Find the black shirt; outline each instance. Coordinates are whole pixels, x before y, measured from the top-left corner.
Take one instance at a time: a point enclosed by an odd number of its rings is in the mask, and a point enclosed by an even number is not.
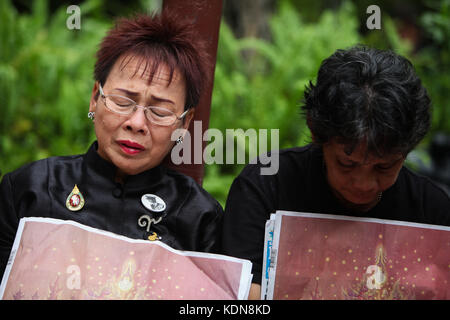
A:
[[[97,152],[97,145],[95,141],[86,154],[73,156],[54,157],[34,162],[4,176],[0,185],[0,279],[4,271],[14,239],[20,218],[25,217],[47,217],[76,221],[82,224],[137,239],[146,239],[154,232],[161,237],[161,241],[176,249],[194,251],[213,252],[217,250],[223,212],[221,205],[191,178],[160,165],[137,175],[128,176],[123,185],[114,181],[116,167],[99,156]],[[167,209],[160,213],[153,212],[145,208],[140,199],[145,194],[154,194],[164,200]],[[86,202],[80,211],[71,211],[66,206],[66,200],[76,184]],[[162,216],[162,220],[157,224],[152,224],[149,231],[137,224],[141,215],[147,215],[156,219]]]
[[[305,147],[287,149],[279,151],[279,169],[276,175],[260,175],[261,164],[254,164],[246,166],[239,176],[234,180],[229,193],[225,209],[222,238],[223,253],[229,255],[251,260],[253,264],[253,282],[260,283],[263,256],[265,223],[276,210],[281,210],[316,213],[322,213],[396,220],[450,226],[450,199],[446,192],[435,184],[428,178],[419,176],[403,166],[394,185],[384,192],[380,202],[367,212],[353,212],[342,205],[334,196],[327,182],[324,169],[322,148],[314,145],[309,145]]]

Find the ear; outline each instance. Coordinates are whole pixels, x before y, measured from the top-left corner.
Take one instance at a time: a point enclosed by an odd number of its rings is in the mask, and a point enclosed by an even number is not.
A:
[[[307,115],[306,119],[306,123],[310,131],[311,135],[312,142],[315,143],[316,141],[315,137],[311,129],[311,119],[309,115]]]
[[[184,119],[183,128],[187,130],[188,130],[190,123],[194,117],[195,113],[195,109],[194,108],[190,108]]]
[[[91,95],[90,103],[89,107],[89,111],[91,112],[95,112],[96,110],[97,102],[100,94],[99,91],[99,83],[96,81],[94,84],[93,89]]]

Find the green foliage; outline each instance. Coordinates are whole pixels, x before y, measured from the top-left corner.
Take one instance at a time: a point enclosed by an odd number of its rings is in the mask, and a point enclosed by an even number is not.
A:
[[[0,95],[1,99],[0,118],[0,168],[3,174],[25,163],[50,156],[85,152],[90,142],[95,138],[91,123],[86,119],[93,82],[92,75],[95,51],[99,42],[110,25],[97,19],[91,19],[88,15],[100,5],[100,1],[88,1],[81,5],[83,16],[82,30],[70,30],[65,26],[68,15],[64,6],[50,16],[47,1],[41,0],[33,2],[32,14],[28,15],[19,15],[9,1],[0,1]]]
[[[304,23],[298,12],[287,2],[282,2],[278,11],[270,21],[271,42],[252,38],[236,39],[225,23],[221,25],[213,96],[212,101],[210,127],[219,129],[223,132],[228,128],[241,128],[245,131],[250,128],[279,129],[280,148],[284,148],[306,144],[309,140],[309,132],[300,113],[300,107],[305,87],[310,80],[314,80],[322,60],[332,54],[336,49],[349,47],[361,41],[358,31],[359,23],[355,17],[354,8],[350,3],[344,3],[338,11],[324,11],[315,24]],[[206,174],[203,186],[224,205],[231,182],[243,167],[238,165],[210,165],[205,168]],[[240,139],[236,141],[238,148],[248,151],[250,142]],[[260,154],[266,150],[259,150]]]
[[[320,6],[308,20],[291,5],[292,0],[282,0],[270,21],[271,41],[247,38],[237,39],[225,23],[221,26],[212,100],[210,127],[220,129],[225,135],[226,129],[279,129],[279,148],[305,145],[309,140],[309,132],[300,111],[305,85],[314,80],[321,61],[340,48],[346,48],[361,42],[381,48],[390,48],[412,60],[430,93],[435,106],[433,124],[435,130],[450,132],[449,109],[450,76],[448,72],[450,65],[450,0],[441,1],[434,10],[424,14],[421,22],[434,44],[412,54],[410,45],[399,37],[394,21],[386,13],[382,14],[382,30],[372,30],[363,38],[358,31],[366,23],[359,18],[361,14],[351,2],[344,2],[339,9],[320,12]],[[86,117],[93,83],[94,56],[101,39],[112,24],[112,19],[105,17],[106,6],[110,4],[101,0],[87,0],[80,5],[82,15],[81,30],[69,30],[66,26],[67,15],[65,5],[51,14],[46,0],[35,0],[30,14],[18,14],[10,0],[0,0],[0,169],[2,173],[11,171],[26,163],[50,156],[83,153],[95,138],[92,123]],[[243,166],[238,164],[207,165],[205,169],[204,187],[224,205],[230,185]],[[155,8],[155,1],[142,0],[133,4],[142,6],[145,12]],[[238,149],[249,151],[249,143],[242,136],[235,140]],[[121,9],[121,15],[130,13]]]
[[[422,17],[421,22],[426,31],[436,45],[425,47],[416,58],[416,64],[419,73],[433,101],[433,112],[432,133],[440,131],[450,134],[450,71],[450,0],[444,0],[436,3],[436,11],[426,12]]]
[[[225,23],[221,27],[213,97],[210,127],[218,128],[224,132],[226,128],[278,128],[280,132],[280,148],[284,148],[303,145],[309,141],[309,132],[299,109],[305,86],[310,80],[314,82],[320,63],[337,49],[345,48],[361,43],[383,49],[390,49],[410,59],[416,67],[434,103],[433,131],[449,131],[450,126],[448,102],[450,89],[449,84],[450,73],[441,71],[449,69],[450,42],[449,33],[450,19],[449,0],[443,1],[439,11],[425,14],[423,20],[425,27],[433,36],[438,46],[431,46],[413,54],[411,43],[400,37],[395,21],[384,12],[382,16],[382,30],[372,30],[363,38],[359,32],[360,25],[365,27],[366,21],[359,18],[354,5],[350,2],[344,2],[337,11],[325,10],[315,23],[304,23],[301,15],[292,6],[290,0],[283,0],[270,22],[271,42],[258,39],[235,39]],[[242,166],[211,165],[206,167],[204,186],[210,192],[223,204],[234,176],[240,172]],[[425,139],[424,143],[420,145],[415,155],[420,157],[422,162],[426,162],[426,153],[423,153],[429,139]],[[237,144],[248,151],[248,146],[241,139]]]

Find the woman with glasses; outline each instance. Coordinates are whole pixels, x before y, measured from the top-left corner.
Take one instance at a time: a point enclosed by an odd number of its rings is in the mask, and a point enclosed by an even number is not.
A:
[[[173,139],[171,134],[187,130],[205,82],[207,58],[191,26],[164,12],[154,16],[139,16],[129,19],[121,19],[103,40],[98,51],[94,74],[95,82],[90,100],[88,117],[92,120],[97,139],[84,155],[53,157],[32,163],[4,176],[0,186],[0,276],[4,271],[20,218],[32,216],[47,217],[76,221],[86,225],[138,239],[159,240],[176,249],[210,252],[216,251],[221,219],[223,211],[219,203],[214,199],[191,178],[167,168],[161,164],[176,143],[182,143],[182,134]]]

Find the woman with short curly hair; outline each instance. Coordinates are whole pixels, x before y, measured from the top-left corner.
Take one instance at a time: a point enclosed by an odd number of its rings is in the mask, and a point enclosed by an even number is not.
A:
[[[305,92],[305,102],[302,108],[312,135],[313,143],[301,148],[297,147],[273,152],[279,152],[279,171],[273,175],[260,175],[261,164],[249,164],[232,184],[226,204],[222,243],[225,254],[250,259],[253,264],[253,283],[250,298],[259,298],[262,270],[265,224],[271,214],[279,210],[380,218],[450,226],[450,200],[446,192],[428,178],[420,176],[403,166],[406,156],[424,137],[430,127],[430,99],[408,60],[390,51],[379,50],[362,46],[357,46],[346,50],[338,50],[322,62],[315,85],[310,82]]]

